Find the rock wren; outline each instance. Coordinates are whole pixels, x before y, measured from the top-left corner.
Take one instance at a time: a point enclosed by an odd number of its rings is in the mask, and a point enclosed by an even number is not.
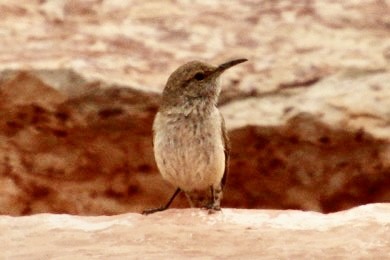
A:
[[[220,203],[222,196],[222,190],[226,180],[228,169],[229,154],[230,148],[223,117],[216,106],[221,89],[218,83],[219,76],[230,67],[246,61],[248,59],[235,59],[222,64],[216,67],[197,61],[193,61],[180,66],[169,78],[163,91],[162,102],[153,124],[153,137],[154,155],[161,177],[177,188],[166,205],[156,209],[144,210],[144,215],[167,209],[178,194],[183,191],[187,197],[191,207],[202,207],[213,211],[220,210]]]

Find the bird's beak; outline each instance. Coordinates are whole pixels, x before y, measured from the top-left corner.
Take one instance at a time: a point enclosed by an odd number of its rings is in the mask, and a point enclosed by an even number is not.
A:
[[[247,59],[243,58],[239,59],[237,59],[226,62],[220,65],[216,68],[215,73],[217,73],[219,74],[232,67],[236,65],[247,61]]]

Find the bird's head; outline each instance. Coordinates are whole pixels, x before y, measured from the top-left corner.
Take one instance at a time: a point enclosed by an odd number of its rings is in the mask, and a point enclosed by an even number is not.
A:
[[[247,61],[247,59],[236,59],[224,63],[218,66],[214,66],[198,61],[191,61],[181,66],[172,73],[167,82],[163,92],[163,96],[162,105],[165,107],[178,107],[183,106],[189,103],[196,103],[195,100],[201,100],[210,101],[215,105],[220,92],[218,81],[219,76],[226,70],[237,64]]]

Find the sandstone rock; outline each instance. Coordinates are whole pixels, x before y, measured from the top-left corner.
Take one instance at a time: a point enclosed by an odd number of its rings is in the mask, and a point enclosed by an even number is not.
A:
[[[187,1],[79,1],[68,0],[48,1],[1,1],[0,43],[0,85],[0,214],[21,215],[48,212],[91,215],[123,213],[159,205],[174,191],[158,176],[151,150],[151,124],[158,105],[159,94],[168,76],[178,65],[195,58],[217,64],[233,57],[247,57],[250,61],[223,76],[224,87],[220,102],[229,129],[233,147],[231,169],[223,205],[227,207],[256,208],[301,209],[332,212],[372,202],[390,202],[389,94],[390,46],[388,14],[390,10],[390,1],[302,1],[291,3],[287,1],[237,1],[233,2]],[[173,207],[188,207],[186,200],[180,196]]]
[[[250,98],[230,103],[221,109],[231,132],[233,150],[230,181],[231,188],[227,190],[226,197],[233,198],[228,205],[238,207],[243,199],[240,195],[245,189],[246,201],[253,203],[250,207],[276,207],[297,208],[330,212],[355,206],[362,203],[390,200],[389,186],[390,182],[390,98],[390,75],[389,71],[368,73],[355,71],[353,74],[345,72],[325,79],[309,87],[289,90],[280,90],[268,95]],[[257,111],[249,114],[245,111]]]
[[[162,180],[149,181],[151,171],[155,171],[151,150],[151,123],[157,108],[158,97],[151,93],[147,94],[127,88],[116,86],[109,87],[100,82],[88,82],[81,84],[76,93],[68,94],[71,89],[65,84],[69,79],[61,81],[60,78],[70,74],[75,81],[84,82],[80,79],[75,79],[75,73],[48,73],[52,75],[59,74],[58,86],[47,88],[43,80],[49,81],[47,71],[38,71],[34,73],[7,73],[15,75],[0,85],[1,106],[3,110],[0,120],[1,146],[1,169],[0,182],[4,187],[1,191],[3,204],[0,213],[14,215],[44,212],[63,212],[77,214],[111,214],[128,211],[129,206],[141,211],[143,202],[130,203],[143,199],[148,200],[142,196],[142,188],[154,182],[162,184]],[[31,93],[38,95],[36,100],[25,95],[26,91],[16,91],[8,86],[20,82],[19,88],[25,87]]]
[[[0,216],[0,222],[0,255],[6,259],[67,259],[71,258],[84,259],[132,259],[136,258],[149,259],[172,259],[193,258],[212,259],[216,258],[233,259],[297,259],[388,259],[390,244],[390,204],[372,204],[350,210],[327,215],[311,212],[294,211],[252,210],[223,209],[221,213],[208,215],[206,211],[195,209],[172,210],[147,216],[136,214],[129,214],[114,216],[85,217],[64,215],[43,214],[25,217]]]
[[[0,8],[2,15],[0,45],[8,47],[0,49],[0,68],[73,68],[80,72],[92,74],[101,78],[141,88],[161,90],[169,73],[182,63],[195,58],[217,63],[233,57],[246,56],[250,61],[225,75],[226,88],[235,93],[261,93],[276,89],[281,84],[292,82],[307,82],[346,68],[375,69],[389,67],[388,53],[390,46],[388,34],[390,5],[387,0],[352,1],[354,0],[326,2],[319,0],[293,2],[239,1],[224,3],[204,1],[156,1],[152,3],[139,0],[123,1],[110,1],[90,0],[81,2],[72,0],[40,1],[21,0],[16,3],[12,1],[1,1]]]
[[[73,73],[61,71],[38,71],[29,73],[10,72],[0,87],[1,107],[4,107],[0,130],[2,134],[1,181],[3,188],[1,213],[14,215],[47,212],[82,214],[112,214],[130,211],[137,211],[164,203],[174,189],[166,184],[157,173],[151,151],[151,124],[158,105],[158,95],[95,81],[89,81]],[[323,212],[331,212],[367,203],[390,200],[388,188],[390,181],[388,121],[388,91],[389,73],[376,72],[354,78],[343,74],[317,83],[307,88],[281,90],[263,97],[254,97],[227,103],[222,108],[231,136],[233,149],[232,153],[231,170],[225,195],[224,205],[235,207],[262,208],[298,208]],[[25,95],[26,91],[15,91],[19,83],[41,98],[32,99]],[[71,91],[69,77],[80,84],[76,91]],[[188,207],[184,198],[180,198],[173,207]],[[56,82],[56,86],[49,87],[50,82]],[[242,111],[256,111],[256,113],[242,113]]]

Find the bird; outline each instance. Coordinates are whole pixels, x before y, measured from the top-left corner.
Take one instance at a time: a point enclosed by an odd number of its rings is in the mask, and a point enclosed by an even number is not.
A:
[[[190,61],[176,69],[169,77],[163,90],[161,103],[153,123],[153,147],[155,160],[162,178],[176,188],[173,194],[165,205],[157,208],[144,210],[143,214],[150,214],[168,209],[178,194],[184,192],[191,207],[196,207],[208,209],[210,213],[220,211],[223,189],[226,183],[229,168],[230,146],[224,119],[221,113],[217,107],[217,103],[221,88],[219,81],[221,74],[232,67],[248,60],[241,58],[230,60],[216,67],[200,61]]]

